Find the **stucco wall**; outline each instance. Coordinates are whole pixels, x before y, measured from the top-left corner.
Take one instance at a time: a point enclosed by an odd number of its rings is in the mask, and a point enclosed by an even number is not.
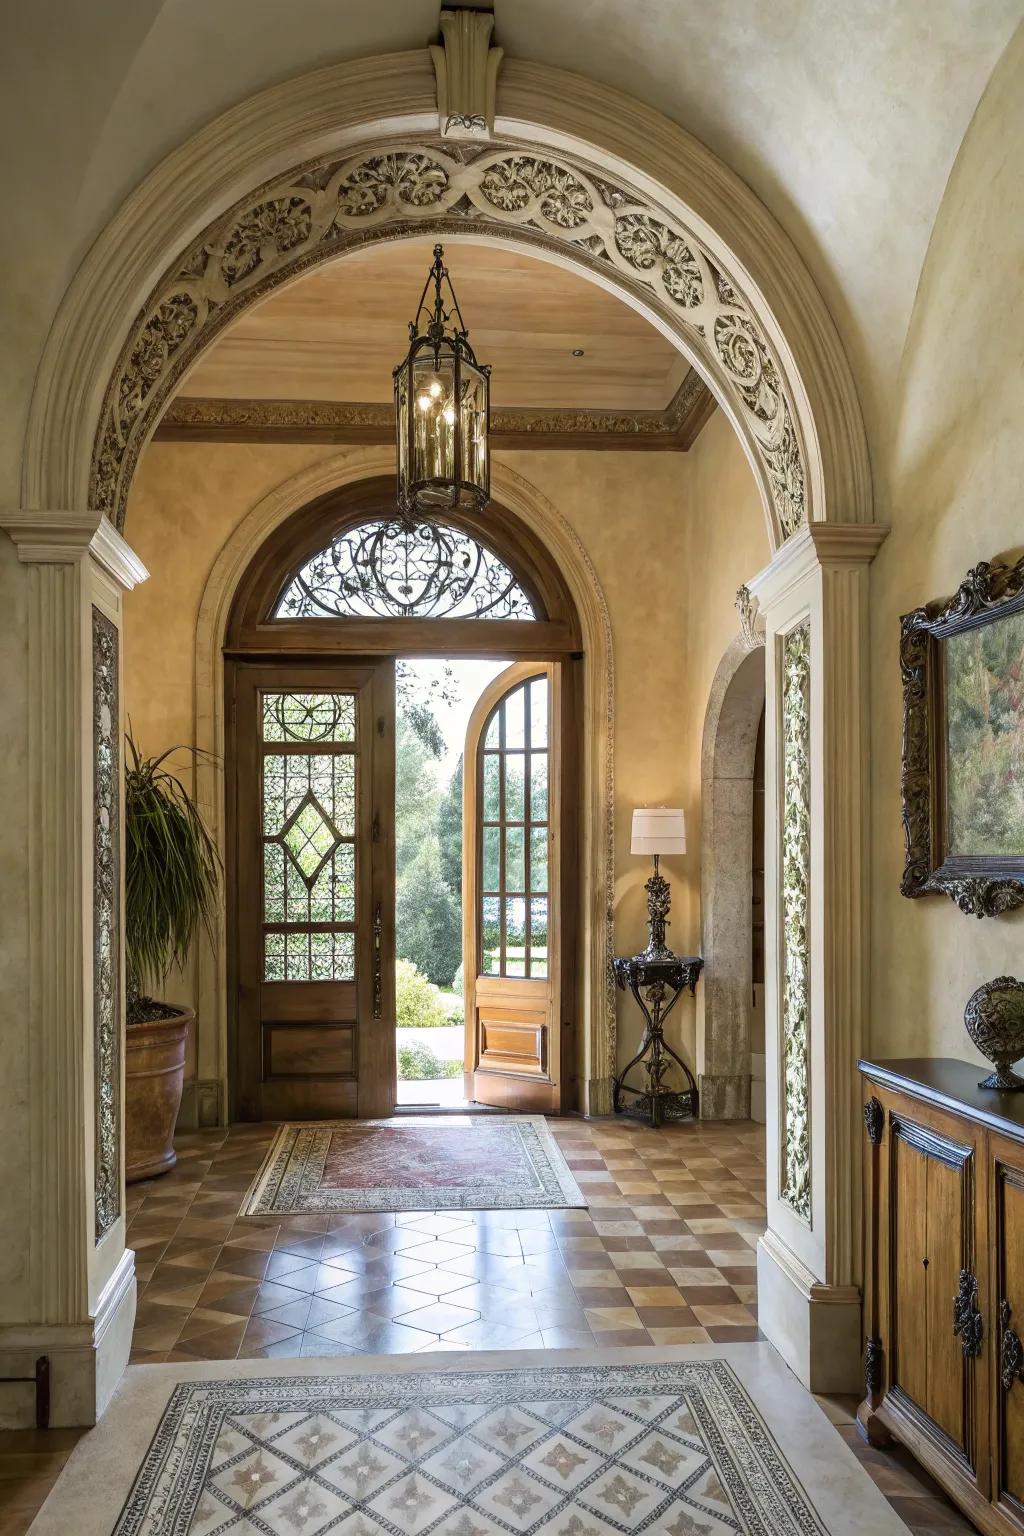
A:
[[[629,855],[631,811],[639,804],[680,804],[686,809],[690,830],[687,856],[666,862],[675,897],[671,940],[681,953],[699,948],[699,832],[700,742],[707,692],[721,653],[738,628],[733,602],[736,587],[768,559],[767,536],[754,481],[726,419],[717,412],[691,455],[540,452],[501,454],[502,461],[542,490],[576,531],[594,563],[611,617],[616,681],[615,753],[616,949],[632,953],[645,942],[645,863]],[[129,509],[125,533],[153,574],[126,600],[125,695],[133,731],[147,753],[193,739],[195,626],[204,586],[217,553],[229,534],[263,495],[307,465],[337,453],[336,448],[156,443],[144,455]],[[621,1051],[631,1054],[640,1035],[634,1006],[620,1002]],[[693,1060],[694,1008],[688,1000],[679,1009],[677,1035]]]
[[[898,890],[903,861],[899,793],[901,702],[898,655],[899,616],[924,602],[952,594],[970,567],[984,559],[1010,554],[1024,542],[1024,365],[1024,190],[1018,165],[1024,137],[1024,97],[1020,91],[1024,38],[1018,37],[999,65],[954,167],[928,252],[901,369],[894,452],[883,492],[882,516],[893,528],[872,569],[873,825],[873,955],[871,1049],[874,1055],[949,1054],[980,1060],[962,1028],[963,1005],[977,984],[1005,972],[1024,975],[1024,912],[981,921],[963,915],[943,896],[906,900]]]

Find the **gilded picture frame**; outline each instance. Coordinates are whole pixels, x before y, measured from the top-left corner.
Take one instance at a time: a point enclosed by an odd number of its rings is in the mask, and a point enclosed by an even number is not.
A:
[[[982,562],[970,570],[952,598],[933,602],[901,617],[900,659],[903,690],[903,733],[901,786],[905,855],[901,892],[910,899],[935,893],[948,895],[964,913],[979,917],[996,916],[1024,905],[1024,772],[1018,773],[1024,751],[1024,557],[1015,564]]]

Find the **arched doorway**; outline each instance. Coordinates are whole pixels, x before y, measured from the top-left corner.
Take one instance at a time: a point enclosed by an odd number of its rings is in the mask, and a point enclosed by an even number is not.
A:
[[[724,654],[713,682],[705,719],[702,748],[701,869],[702,954],[705,962],[704,985],[698,1012],[698,1059],[702,1116],[713,1119],[746,1118],[751,1112],[752,1052],[763,1057],[764,912],[764,774],[765,662],[763,646],[752,631],[752,640],[737,636]],[[759,1024],[760,1040],[751,1040]]]
[[[394,520],[392,482],[371,479],[321,497],[282,522],[252,559],[236,591],[225,634],[228,1099],[232,1119],[391,1114],[395,1104],[395,667],[409,657],[488,657],[510,662],[471,720],[463,846],[467,1073],[476,1099],[556,1112],[575,1107],[576,1011],[577,700],[583,654],[580,623],[566,583],[540,540],[508,509],[492,503],[485,516],[463,515],[410,528]]]
[[[172,390],[215,332],[270,285],[354,242],[394,239],[409,231],[515,241],[570,263],[648,314],[702,373],[735,427],[758,479],[775,557],[749,584],[766,616],[766,936],[775,962],[789,943],[785,972],[800,982],[787,993],[779,966],[768,966],[769,1233],[761,1246],[763,1327],[806,1381],[819,1357],[835,1367],[818,1381],[854,1380],[859,1332],[859,1115],[853,1071],[862,1034],[868,937],[866,893],[867,569],[886,531],[872,525],[870,469],[852,375],[826,306],[790,242],[740,180],[685,132],[642,105],[585,80],[521,61],[507,61],[499,83],[494,142],[477,154],[437,145],[437,94],[426,54],[340,64],[242,103],[158,166],[96,241],[63,302],[38,369],[23,458],[23,506],[3,519],[32,573],[27,588],[29,777],[36,788],[24,875],[37,920],[27,941],[33,1078],[41,1087],[89,1080],[99,1060],[107,1094],[116,1071],[117,998],[99,984],[117,971],[116,933],[94,958],[83,882],[66,880],[67,847],[88,848],[92,770],[87,758],[90,599],[101,586],[116,629],[121,593],[143,574],[118,532],[133,470]],[[82,1093],[72,1118],[40,1130],[33,1144],[33,1265],[45,1315],[63,1329],[130,1305],[131,1261],[116,1221],[96,1249],[85,1240],[83,1191],[94,1169],[92,1094]],[[607,885],[590,883],[590,1003],[598,1001],[601,952],[593,937],[607,921]],[[807,783],[806,816],[784,826],[781,787],[802,777]],[[106,1033],[84,1029],[83,975]],[[95,1167],[116,1168],[120,1147],[111,1133],[95,1154]],[[812,1129],[787,1109],[809,1092]],[[413,168],[431,161],[430,195],[422,197]],[[592,1053],[607,1063],[615,1032],[608,1028]],[[791,1091],[781,1061],[796,1062],[801,1080]],[[810,1041],[821,1070],[808,1071]],[[594,778],[587,797],[604,798]]]

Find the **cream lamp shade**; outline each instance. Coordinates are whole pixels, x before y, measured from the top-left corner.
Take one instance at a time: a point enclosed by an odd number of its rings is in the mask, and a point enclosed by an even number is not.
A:
[[[634,809],[632,818],[631,855],[669,855],[686,853],[685,819],[683,810],[658,807]]]

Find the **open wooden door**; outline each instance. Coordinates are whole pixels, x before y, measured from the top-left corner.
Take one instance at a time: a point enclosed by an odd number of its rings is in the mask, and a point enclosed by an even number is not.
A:
[[[485,691],[469,723],[464,760],[463,894],[466,1097],[482,1103],[555,1115],[574,1106],[574,1074],[576,806],[572,791],[571,748],[574,743],[572,662],[532,663],[510,665]]]
[[[243,1121],[390,1115],[394,1106],[396,1076],[394,977],[394,662],[377,660],[364,664],[237,664],[231,669],[234,781],[233,867],[228,876],[235,936],[229,993],[236,1001],[233,1037],[232,1116]]]

